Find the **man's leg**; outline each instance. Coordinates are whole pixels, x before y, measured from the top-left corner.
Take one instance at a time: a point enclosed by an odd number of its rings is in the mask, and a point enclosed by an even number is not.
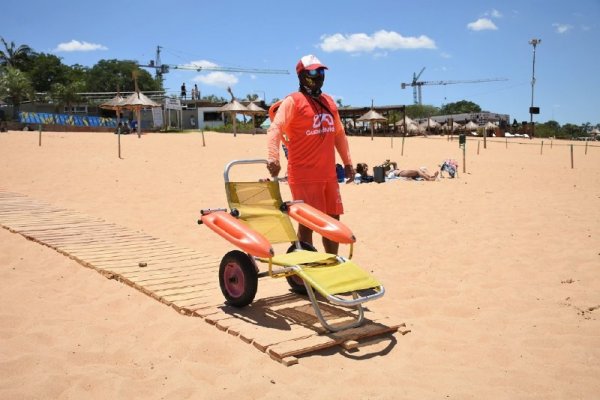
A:
[[[331,254],[338,254],[339,245],[340,244],[336,242],[328,239],[326,237],[322,237],[322,241],[325,252]],[[338,220],[340,219],[340,215],[329,215],[332,217]]]
[[[298,228],[298,237],[299,241],[307,243],[311,245],[313,244],[312,237],[313,231],[305,226],[299,223]]]

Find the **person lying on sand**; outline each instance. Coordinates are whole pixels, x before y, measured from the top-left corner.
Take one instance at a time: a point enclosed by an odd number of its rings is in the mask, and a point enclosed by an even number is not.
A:
[[[438,178],[439,171],[436,171],[434,175],[430,175],[425,168],[421,168],[418,170],[406,170],[394,169],[390,170],[387,174],[388,179],[392,179],[397,177],[413,179],[418,179],[420,178],[427,181],[434,181]]]

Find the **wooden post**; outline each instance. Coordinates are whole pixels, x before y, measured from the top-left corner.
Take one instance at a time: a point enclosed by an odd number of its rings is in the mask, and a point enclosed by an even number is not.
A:
[[[463,147],[463,173],[466,173],[466,142],[465,145],[461,146]]]
[[[41,124],[38,125],[39,135],[39,145],[41,148],[42,142],[42,128]]]
[[[484,150],[485,149],[487,149],[487,129],[484,128],[483,135]],[[478,153],[479,155],[479,152]]]
[[[480,147],[480,142],[478,139],[477,154],[478,155],[479,155]],[[484,138],[484,142],[485,144],[485,139]],[[484,144],[484,149],[485,147],[485,146]]]
[[[585,155],[587,155],[588,144],[588,140],[586,140],[585,143]]]
[[[141,108],[138,108],[137,111],[137,122],[136,127],[138,138],[141,138]]]
[[[121,134],[121,127],[119,126],[117,130],[118,138],[118,158],[121,159],[121,138],[120,140]]]
[[[237,128],[236,123],[237,121],[236,114],[232,112],[231,114],[232,118],[232,122],[233,128],[234,137],[238,136],[237,135]]]
[[[403,135],[402,140],[401,152],[401,156],[403,156],[404,146],[405,139],[405,135]]]
[[[553,146],[553,141],[551,138],[551,150]]]
[[[202,139],[203,147],[207,146],[205,144],[205,142],[204,131],[202,128]]]
[[[508,141],[506,137],[505,138],[505,145],[506,149],[508,146]]]
[[[540,155],[544,154],[543,153],[543,149],[544,141],[542,140],[541,142]]]
[[[573,150],[573,146],[571,143],[570,147],[571,159],[571,169],[575,168],[574,167],[574,161]]]

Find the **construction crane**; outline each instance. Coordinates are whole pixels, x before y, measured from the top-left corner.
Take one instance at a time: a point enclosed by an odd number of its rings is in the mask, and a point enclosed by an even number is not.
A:
[[[139,67],[150,68],[155,69],[155,73],[156,79],[160,80],[162,84],[163,75],[167,73],[172,69],[191,70],[199,72],[204,71],[236,72],[243,72],[261,74],[289,74],[288,70],[270,69],[247,68],[227,67],[195,66],[193,65],[180,65],[162,64],[160,56],[162,46],[157,46],[155,60],[150,60],[147,65],[138,64]]]
[[[505,78],[494,78],[488,79],[466,80],[433,81],[420,81],[418,80],[425,69],[424,66],[419,73],[420,74],[413,73],[413,77],[412,82],[408,83],[401,83],[401,88],[404,89],[408,87],[413,87],[413,98],[414,104],[422,105],[422,86],[427,85],[446,85],[450,84],[471,83],[476,83],[498,81],[505,81],[509,79]]]

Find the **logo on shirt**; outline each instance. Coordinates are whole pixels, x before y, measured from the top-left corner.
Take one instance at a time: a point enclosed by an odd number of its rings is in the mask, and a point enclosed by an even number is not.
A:
[[[330,114],[315,114],[313,118],[313,125],[312,130],[307,130],[305,135],[314,135],[318,134],[334,132],[335,130],[333,116]]]

